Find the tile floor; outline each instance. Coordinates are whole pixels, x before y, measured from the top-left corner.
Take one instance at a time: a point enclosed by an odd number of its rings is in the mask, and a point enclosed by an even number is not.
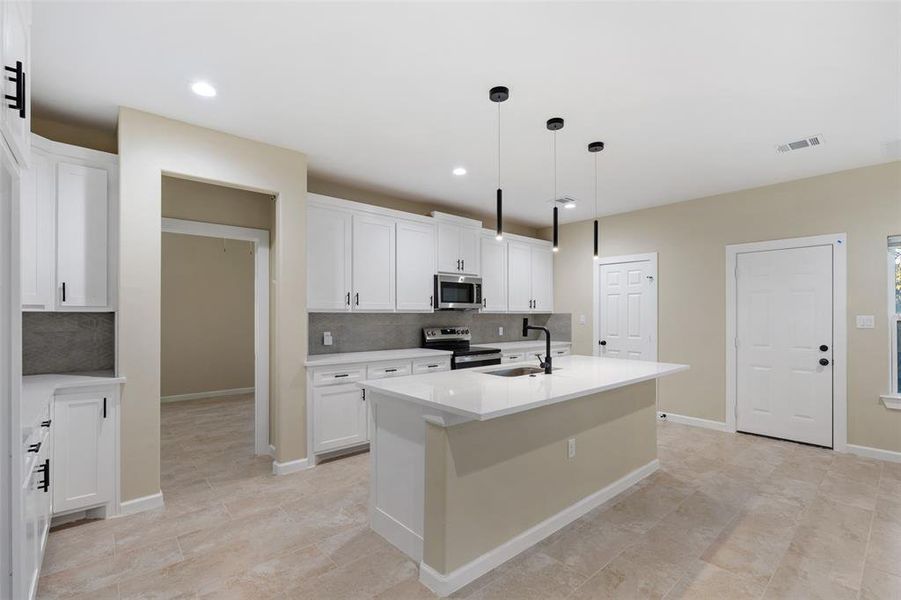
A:
[[[822,598],[901,599],[901,466],[778,441],[661,423],[658,429],[661,471],[455,594],[456,598],[520,600],[612,598]],[[51,533],[39,589],[40,599],[276,598],[413,600],[433,597],[417,580],[417,566],[367,529],[366,507],[368,455],[362,454],[327,463],[307,472],[281,477],[270,476],[270,460],[252,458],[252,403],[247,397],[166,404],[162,411],[162,483],[167,508],[128,517],[64,527]]]

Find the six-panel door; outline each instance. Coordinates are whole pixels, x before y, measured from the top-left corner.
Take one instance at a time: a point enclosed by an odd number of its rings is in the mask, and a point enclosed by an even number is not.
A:
[[[109,215],[108,170],[61,162],[57,166],[57,295],[60,306],[103,307],[108,305]]]
[[[313,388],[314,413],[314,451],[320,453],[365,443],[368,439],[368,425],[367,410],[362,390],[356,383]]]
[[[115,434],[112,396],[102,391],[58,396],[54,400],[54,413],[53,476],[52,483],[54,514],[104,504],[114,499]]]
[[[653,315],[656,311],[656,306],[651,285],[651,261],[639,261],[601,265],[599,279],[599,296],[600,300],[599,313],[599,354],[606,357],[642,360],[653,360],[653,354],[655,329]]]

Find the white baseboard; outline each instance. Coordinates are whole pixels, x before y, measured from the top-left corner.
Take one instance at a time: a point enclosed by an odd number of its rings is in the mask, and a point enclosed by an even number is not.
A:
[[[716,421],[693,417],[681,415],[664,411],[658,411],[657,415],[659,419],[667,420],[674,423],[710,429],[725,432],[729,431],[725,422]]]
[[[272,468],[273,475],[285,475],[305,470],[311,468],[310,460],[307,458],[295,460],[281,463],[273,459]]]
[[[659,460],[655,459],[645,465],[633,471],[602,489],[586,497],[513,538],[446,575],[438,572],[424,562],[420,562],[420,582],[441,597],[447,596],[536,544],[547,537],[655,472],[659,467]]]
[[[371,511],[371,529],[379,534],[413,560],[421,561],[423,542],[422,537],[380,509],[376,508]]]
[[[848,443],[846,447],[848,452],[857,455],[870,458],[893,462],[901,462],[901,452],[893,451],[870,447],[849,444]]]
[[[161,491],[154,494],[122,502],[119,507],[118,516],[125,516],[164,507],[163,493]]]
[[[240,388],[217,390],[206,392],[201,392],[164,396],[159,399],[163,403],[191,400],[207,398],[252,394],[255,388],[250,387],[248,388]]]

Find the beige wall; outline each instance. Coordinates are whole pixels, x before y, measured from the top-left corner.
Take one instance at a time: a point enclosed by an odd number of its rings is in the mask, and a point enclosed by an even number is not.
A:
[[[114,130],[109,130],[87,124],[79,123],[68,120],[59,120],[49,116],[34,112],[31,121],[31,129],[33,133],[54,141],[117,154],[118,147],[116,134]]]
[[[217,185],[193,180],[164,176],[162,180],[162,215],[166,217],[273,231],[274,222],[274,196],[237,188]]]
[[[431,211],[440,211],[459,216],[480,220],[485,228],[492,229],[497,225],[493,213],[479,213],[467,211],[441,204],[420,199],[406,199],[311,176],[308,182],[308,188],[310,192],[421,215],[430,215]],[[504,228],[507,233],[516,234],[531,237],[537,237],[539,229],[526,225],[518,224],[505,218]],[[493,210],[495,204],[494,190],[488,190],[486,197],[486,207]]]
[[[159,427],[161,308],[161,191],[163,174],[204,181],[276,195],[275,210],[275,231],[271,241],[273,291],[271,305],[271,391],[275,425],[272,434],[277,460],[284,462],[306,457],[304,362],[307,350],[305,225],[306,159],[303,154],[217,132],[123,107],[119,112],[118,143],[120,158],[120,272],[118,369],[128,378],[122,397],[122,499],[127,501],[159,492]]]
[[[655,381],[650,381],[488,421],[468,423],[448,428],[427,424],[423,561],[438,572],[446,574],[504,543],[521,533],[656,459]],[[575,437],[576,457],[567,459],[567,439]]]
[[[603,218],[600,225],[602,257],[658,251],[658,360],[691,364],[689,373],[661,381],[659,389],[660,409],[668,412],[724,422],[725,416],[725,245],[842,232],[848,233],[848,443],[901,452],[901,413],[884,408],[878,394],[887,392],[889,376],[887,298],[886,237],[901,232],[901,161],[706,198]],[[588,221],[561,226],[560,249],[555,258],[555,309],[560,312],[572,312],[574,352],[589,354],[593,351],[593,297],[592,224]],[[856,330],[854,315],[876,315],[876,329]],[[586,325],[579,324],[579,315],[586,315]]]
[[[252,242],[180,234],[162,233],[161,255],[161,396],[166,396],[254,387],[254,259]]]

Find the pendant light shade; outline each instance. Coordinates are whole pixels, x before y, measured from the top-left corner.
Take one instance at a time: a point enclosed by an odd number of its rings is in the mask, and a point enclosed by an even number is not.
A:
[[[496,196],[496,238],[499,242],[503,237],[503,209],[502,211],[503,197],[500,172],[501,164],[501,137],[500,104],[509,98],[509,89],[504,86],[494,86],[489,93],[489,97],[491,101],[496,103],[498,107],[497,138],[497,154],[498,158],[497,167],[497,175],[498,182]]]
[[[552,250],[556,253],[559,249],[558,212],[557,201],[558,197],[557,192],[557,153],[556,132],[564,127],[564,120],[559,117],[550,118],[546,123],[547,129],[553,132],[554,136],[553,154],[554,158],[554,183],[553,210],[553,245]]]
[[[588,144],[588,151],[595,154],[595,175],[594,179],[595,191],[595,218],[593,226],[593,256],[594,260],[598,260],[599,256],[599,222],[597,218],[598,208],[598,153],[603,150],[605,146],[604,142],[597,141]]]

